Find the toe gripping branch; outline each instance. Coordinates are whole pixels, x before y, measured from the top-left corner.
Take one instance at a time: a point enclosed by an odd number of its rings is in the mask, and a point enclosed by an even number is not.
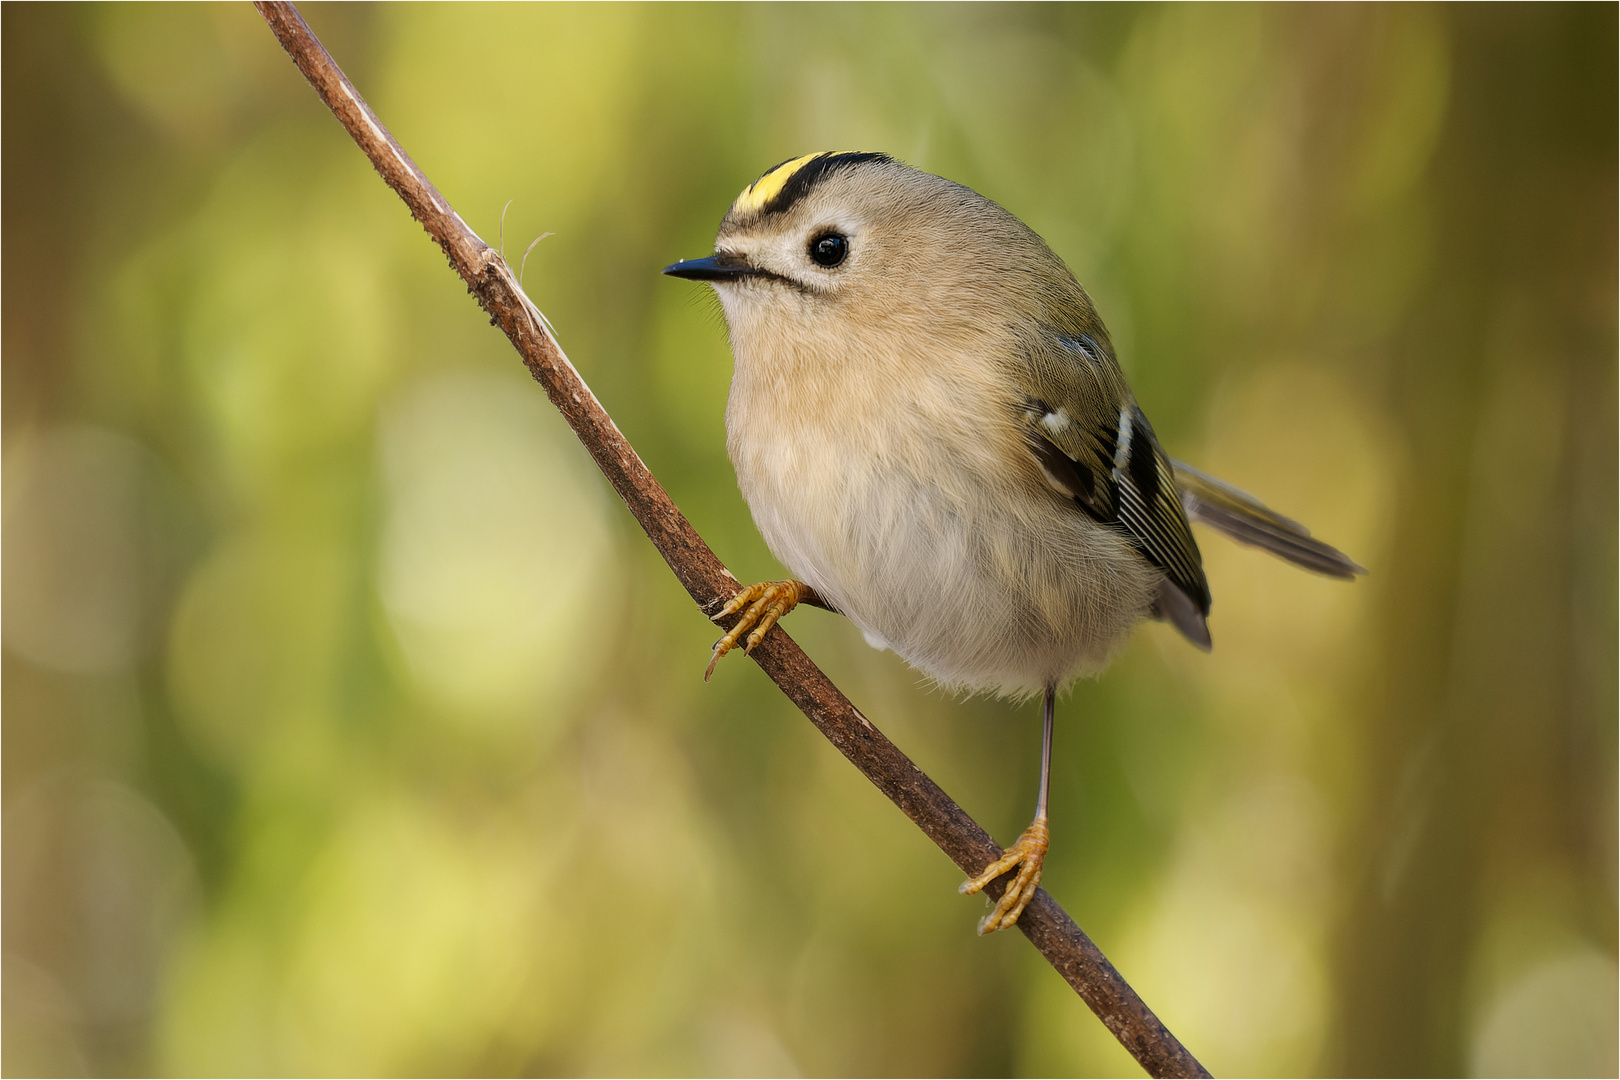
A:
[[[999,876],[1017,867],[1017,872],[992,911],[980,920],[977,931],[982,935],[1013,926],[1033,897],[1041,881],[1044,858],[1049,846],[1049,829],[1046,817],[1037,817],[1001,858],[988,866],[976,877],[959,886],[959,893],[969,895],[979,892]]]
[[[718,662],[747,635],[743,650],[746,655],[758,644],[779,619],[801,603],[826,608],[827,604],[812,588],[795,580],[756,583],[739,590],[712,619],[718,620],[733,614],[742,613],[736,623],[715,645],[704,675],[705,682],[709,681]]]

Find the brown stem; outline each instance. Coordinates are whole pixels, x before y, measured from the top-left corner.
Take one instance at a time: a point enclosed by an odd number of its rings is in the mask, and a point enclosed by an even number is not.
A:
[[[529,302],[501,257],[470,229],[383,126],[290,3],[255,2],[258,9],[300,70],[389,184],[434,239],[495,324],[505,332],[529,368],[705,615],[716,612],[740,586],[669,498],[564,355],[538,310]],[[750,653],[757,664],[857,768],[971,878],[1002,854],[992,838],[862,715],[779,626]],[[1198,1077],[1210,1075],[1164,1026],[1062,908],[1041,889],[1016,924],[1151,1076]],[[1004,885],[998,881],[985,890],[998,898]]]

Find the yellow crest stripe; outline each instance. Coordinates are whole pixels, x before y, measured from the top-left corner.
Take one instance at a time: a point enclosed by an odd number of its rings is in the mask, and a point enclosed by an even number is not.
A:
[[[732,212],[741,214],[761,211],[780,194],[790,181],[802,170],[813,162],[827,158],[842,157],[856,152],[823,151],[806,155],[783,163],[768,171],[745,189],[734,202]]]
[[[761,210],[770,199],[777,195],[793,175],[810,162],[829,153],[819,152],[803,156],[784,163],[769,171],[742,191],[734,203],[733,210],[740,212],[752,212]]]

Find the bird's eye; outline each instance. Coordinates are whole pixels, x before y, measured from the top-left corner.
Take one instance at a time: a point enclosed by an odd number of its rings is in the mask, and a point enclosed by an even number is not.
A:
[[[832,268],[842,263],[847,256],[849,248],[848,238],[838,233],[824,233],[812,239],[809,248],[809,253],[814,262],[823,267]]]

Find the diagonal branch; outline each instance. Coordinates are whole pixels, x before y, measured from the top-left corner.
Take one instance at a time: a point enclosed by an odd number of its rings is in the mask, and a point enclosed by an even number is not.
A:
[[[658,483],[564,355],[542,314],[527,298],[502,259],[468,227],[376,117],[289,2],[255,2],[286,51],[378,171],[434,239],[494,323],[499,326],[705,615],[717,611],[740,586]],[[990,836],[862,715],[779,626],[750,655],[814,725],[970,877],[1002,854]],[[1196,1077],[1209,1075],[1153,1014],[1086,935],[1044,890],[1040,890],[1016,924],[1151,1076]],[[999,897],[999,881],[987,890]]]

